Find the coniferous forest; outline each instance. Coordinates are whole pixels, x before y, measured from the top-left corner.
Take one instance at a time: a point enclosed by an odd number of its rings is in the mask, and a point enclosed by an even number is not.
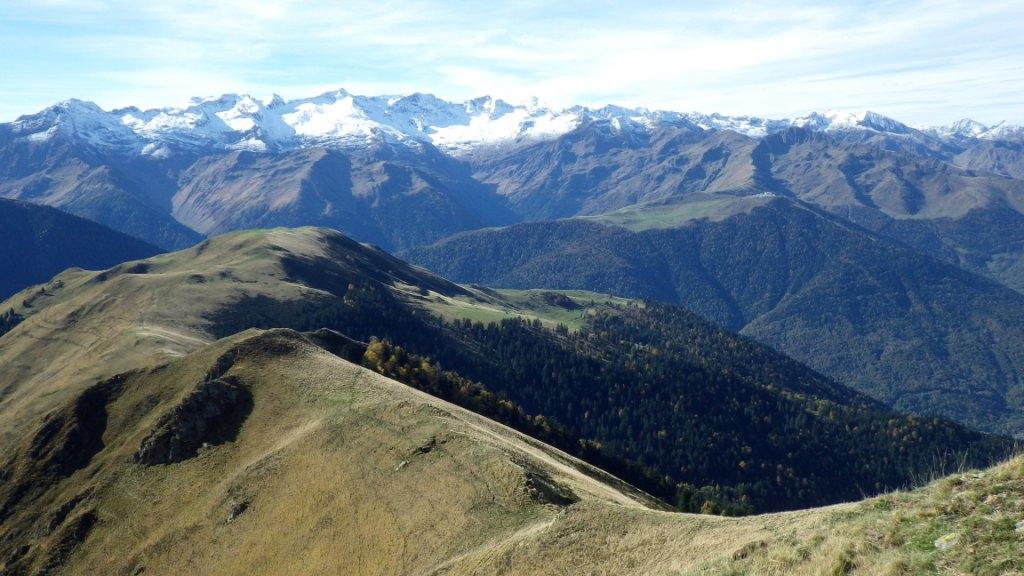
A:
[[[743,514],[835,503],[914,484],[964,466],[982,466],[1007,456],[1014,448],[1012,439],[976,433],[943,419],[901,415],[750,339],[725,331],[678,307],[662,304],[593,307],[583,329],[547,328],[538,321],[510,319],[495,323],[445,321],[404,304],[388,291],[369,283],[350,283],[334,300],[275,315],[272,301],[251,302],[252,316],[235,313],[216,322],[227,335],[245,327],[289,326],[307,331],[326,327],[362,341],[379,340],[363,362],[379,372],[481,413],[602,467],[681,509],[695,512]]]

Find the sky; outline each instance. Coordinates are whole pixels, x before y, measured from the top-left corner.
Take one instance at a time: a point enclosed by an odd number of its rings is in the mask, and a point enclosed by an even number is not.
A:
[[[233,93],[300,98],[340,88],[359,94],[404,94],[423,91],[454,101],[488,94],[515,102],[534,97],[551,106],[616,104],[661,109],[769,117],[790,117],[830,109],[877,111],[918,126],[944,124],[966,116],[988,124],[1003,120],[1024,125],[1024,0],[1004,1],[730,2],[537,2],[457,1],[191,0],[165,1],[123,0],[0,0],[0,121],[8,121],[70,97],[91,100],[105,108],[181,106],[191,98]]]

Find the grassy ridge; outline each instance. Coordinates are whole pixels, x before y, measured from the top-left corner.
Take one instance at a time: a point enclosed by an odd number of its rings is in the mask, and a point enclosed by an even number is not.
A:
[[[969,574],[993,576],[1024,571],[1024,460],[1017,458],[992,469],[955,474],[937,481],[923,489],[886,495],[820,517],[819,522],[809,533],[780,533],[772,541],[756,541],[730,558],[720,558],[685,573],[691,575],[761,574],[766,575],[804,574],[865,574],[888,575]]]
[[[853,499],[908,484],[935,465],[953,466],[966,454],[970,465],[982,466],[1008,453],[1009,441],[972,434],[945,421],[896,415],[776,352],[672,307],[644,307],[597,295],[542,292],[503,293],[457,285],[330,231],[302,229],[242,233],[214,239],[187,251],[123,265],[104,272],[67,274],[26,297],[16,312],[25,318],[0,340],[0,375],[16,384],[0,394],[0,432],[15,443],[27,433],[26,428],[73,393],[116,371],[151,365],[246,329],[286,327],[306,331],[327,327],[359,340],[384,339],[511,400],[529,415],[543,417],[565,428],[570,436],[600,445],[602,452],[656,473],[659,496],[688,510],[732,513],[786,509]],[[479,314],[504,321],[483,323],[456,317]]]
[[[623,490],[583,463],[486,419],[339,359],[292,331],[249,332],[213,344],[159,368],[129,373],[104,394],[104,444],[77,469],[55,482],[0,524],[0,567],[16,575],[47,567],[69,574],[267,574],[323,572],[354,575],[388,573],[515,574],[587,573],[598,574],[1005,574],[1020,569],[1024,551],[1015,523],[1024,512],[1024,463],[1019,458],[992,470],[952,476],[918,490],[887,495],[853,504],[738,519],[660,512],[640,495]],[[234,440],[205,447],[191,457],[173,464],[148,466],[131,459],[150,432],[211,374],[249,389],[254,404]],[[62,436],[27,437],[24,450],[67,449]],[[937,539],[952,545],[936,548]]]

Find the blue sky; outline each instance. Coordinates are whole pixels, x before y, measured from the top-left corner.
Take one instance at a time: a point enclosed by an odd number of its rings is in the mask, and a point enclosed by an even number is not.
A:
[[[945,123],[966,116],[989,124],[1002,120],[1024,124],[1024,1],[992,2],[601,2],[433,2],[253,0],[182,0],[175,3],[113,0],[1,0],[0,5],[0,120],[9,120],[69,97],[92,100],[107,108],[132,104],[148,107],[180,105],[190,97],[234,92],[302,98],[341,87],[360,94],[430,92],[452,100],[489,94],[515,101],[534,96],[553,106],[617,104],[679,110],[782,117],[831,108],[878,111],[918,125]]]

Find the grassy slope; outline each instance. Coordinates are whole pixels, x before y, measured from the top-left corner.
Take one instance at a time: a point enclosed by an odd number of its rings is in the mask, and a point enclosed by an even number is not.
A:
[[[810,532],[780,532],[764,546],[753,546],[745,557],[721,558],[704,564],[688,573],[709,575],[754,573],[767,575],[800,573],[815,574],[974,574],[981,575],[1020,574],[1024,567],[1024,459],[1018,458],[985,471],[976,471],[949,476],[918,490],[881,496],[853,505],[838,507],[815,518]]]
[[[506,318],[520,317],[531,320],[538,319],[544,324],[552,327],[561,324],[573,330],[583,327],[589,310],[593,305],[624,304],[637,301],[581,290],[526,290],[494,289],[474,289],[472,297],[450,297],[434,294],[424,302],[426,308],[446,319],[468,319],[475,322],[496,322]],[[563,296],[573,302],[569,307],[554,299]]]
[[[206,348],[168,366],[132,376],[110,406],[103,450],[83,469],[6,522],[0,532],[33,527],[19,538],[34,547],[28,555],[45,557],[50,540],[37,541],[38,528],[60,504],[87,490],[90,494],[74,511],[93,509],[100,520],[71,563],[71,573],[121,573],[145,565],[147,573],[282,573],[344,567],[348,574],[422,572],[460,554],[471,554],[491,542],[519,538],[519,532],[551,520],[553,511],[532,499],[524,482],[523,467],[557,476],[579,496],[634,509],[648,501],[641,495],[627,495],[580,472],[588,467],[493,423],[334,357],[289,331],[267,333],[250,332]],[[198,457],[175,464],[148,467],[132,463],[130,456],[159,415],[171,408],[229,349],[240,353],[229,373],[252,391],[255,405],[235,442],[203,450]],[[251,507],[233,523],[226,522],[230,507],[241,500]],[[433,437],[439,445],[427,454],[414,453]],[[31,521],[36,512],[45,512],[41,520]]]
[[[721,193],[717,194],[696,195],[659,201],[645,202],[600,215],[582,218],[606,224],[618,226],[637,232],[645,230],[675,228],[695,220],[706,219],[711,222],[718,222],[739,214],[744,214],[771,201],[772,195],[755,195],[737,196]]]
[[[37,568],[54,548],[62,525],[46,536],[50,513],[73,496],[88,492],[64,523],[91,510],[99,520],[68,557],[66,574],[129,574],[143,566],[146,574],[317,574],[837,574],[1000,573],[1024,562],[1024,539],[1013,527],[1022,514],[1024,464],[1019,459],[985,473],[948,478],[919,491],[885,496],[853,505],[733,519],[660,512],[641,496],[608,484],[588,466],[485,419],[370,372],[324,352],[292,331],[250,332],[223,340],[163,367],[132,375],[110,405],[103,449],[88,464],[8,521],[0,531],[27,530],[13,542],[30,544],[22,562]],[[234,441],[208,448],[183,463],[145,467],[129,458],[158,416],[171,408],[229,350],[238,354],[228,373],[252,391],[254,407]],[[527,471],[542,473],[580,500],[565,507],[543,502],[528,488]],[[962,535],[948,551],[937,551],[932,541],[948,533]],[[249,508],[229,521],[232,508],[242,501]],[[430,452],[417,450],[435,441]]]
[[[214,340],[216,327],[204,320],[233,302],[260,295],[279,301],[281,318],[275,325],[288,326],[289,309],[299,310],[310,303],[335,298],[315,288],[289,281],[281,257],[292,254],[311,256],[324,255],[330,248],[314,229],[277,229],[268,231],[232,233],[181,252],[161,255],[138,263],[126,263],[104,272],[66,271],[45,285],[29,288],[0,304],[0,312],[12,309],[26,319],[0,340],[0,455],[24,433],[24,423],[34,421],[74,393],[98,380],[140,366],[151,365],[181,356]],[[548,304],[539,292],[500,292],[460,288],[425,275],[423,284],[435,288],[424,293],[413,287],[410,278],[394,278],[397,293],[406,300],[450,318],[461,317],[484,320],[513,316],[541,319],[548,324],[579,325],[584,309],[570,310]],[[581,302],[604,302],[608,297],[573,291],[569,296]],[[367,265],[365,269],[386,269],[390,258],[380,252],[381,261]],[[350,268],[358,273],[363,263],[349,262]]]

